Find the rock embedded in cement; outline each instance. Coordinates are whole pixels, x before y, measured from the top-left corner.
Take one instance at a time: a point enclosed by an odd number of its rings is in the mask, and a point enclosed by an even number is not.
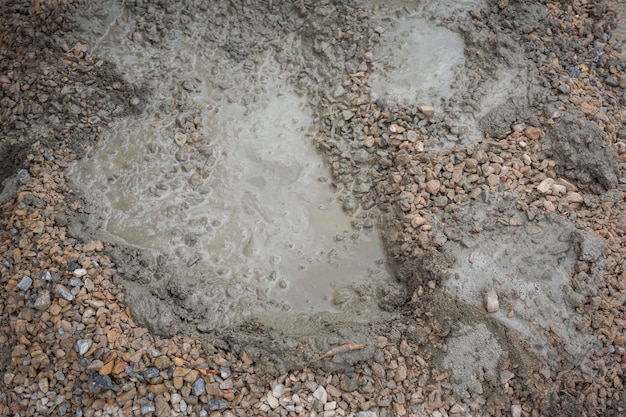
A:
[[[564,173],[568,173],[581,183],[588,184],[596,181],[609,190],[615,188],[618,182],[618,174],[617,155],[604,130],[596,123],[586,119],[582,113],[576,110],[570,110],[559,122],[549,127],[546,133],[546,139],[551,148],[554,158],[558,163],[557,168]]]
[[[499,301],[498,296],[495,290],[491,289],[485,293],[484,300],[485,307],[487,311],[487,312],[492,313],[497,312],[499,309]]]
[[[435,114],[435,109],[433,106],[427,105],[420,105],[419,108],[420,112],[427,118],[433,118]]]

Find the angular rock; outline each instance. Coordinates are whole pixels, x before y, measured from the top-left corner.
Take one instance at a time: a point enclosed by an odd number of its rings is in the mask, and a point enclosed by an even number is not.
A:
[[[484,299],[485,309],[486,307],[487,312],[492,313],[497,312],[499,309],[499,303],[498,296],[495,290],[491,289],[485,294]]]

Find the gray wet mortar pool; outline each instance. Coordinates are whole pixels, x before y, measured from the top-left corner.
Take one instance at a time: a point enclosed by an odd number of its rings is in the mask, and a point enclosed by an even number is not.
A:
[[[372,326],[392,316],[377,307],[376,293],[378,286],[393,286],[375,226],[377,213],[350,206],[343,197],[349,191],[337,189],[311,143],[316,133],[316,102],[331,89],[343,73],[347,51],[319,39],[328,37],[327,28],[305,20],[306,14],[293,4],[247,6],[190,4],[188,8],[125,6],[117,2],[105,5],[90,5],[76,11],[74,22],[83,30],[93,52],[115,64],[127,81],[147,87],[151,94],[133,99],[130,104],[144,108],[140,116],[117,119],[102,144],[72,168],[71,178],[90,207],[91,217],[70,225],[71,234],[105,239],[114,259],[134,317],[157,334],[170,336],[178,333],[203,332],[213,339],[221,333],[232,346],[242,343],[253,358],[257,345],[276,352],[275,360],[289,362],[282,353],[297,346],[304,339],[314,338],[316,352],[346,341],[367,345],[340,361],[355,362],[372,356]],[[338,13],[331,5],[316,9],[316,20],[334,22]],[[289,367],[315,359],[313,353],[292,358]],[[357,216],[362,226],[357,230],[350,224]],[[93,15],[100,21],[93,26]]]
[[[320,157],[311,145],[313,122],[304,96],[297,94],[285,80],[290,78],[266,52],[254,67],[245,68],[214,48],[207,57],[190,47],[196,40],[182,37],[167,45],[172,51],[164,65],[187,65],[186,79],[196,83],[195,88],[188,88],[187,106],[196,111],[192,128],[180,114],[159,111],[159,103],[175,101],[167,92],[174,91],[181,79],[163,74],[155,80],[156,100],[148,105],[143,117],[122,119],[109,133],[104,147],[94,150],[73,168],[72,177],[94,199],[102,202],[106,213],[106,233],[130,245],[164,254],[175,277],[167,285],[167,289],[179,305],[207,328],[217,328],[239,323],[248,318],[285,312],[343,311],[357,296],[350,286],[369,285],[389,279],[373,218],[361,232],[352,230],[351,219],[343,213]],[[113,27],[95,48],[97,52],[119,62],[134,51],[132,47],[120,48],[130,29],[126,27]],[[136,71],[132,82],[155,79],[135,69],[148,67],[150,56],[137,54],[137,65],[123,69],[128,73]]]
[[[159,335],[201,332],[209,342],[221,337],[232,350],[245,350],[253,359],[270,359],[280,363],[279,371],[309,363],[333,368],[373,358],[377,352],[373,336],[385,331],[397,316],[379,309],[377,287],[395,295],[401,285],[391,281],[380,258],[375,230],[347,228],[339,203],[360,223],[372,226],[379,215],[372,205],[360,205],[360,198],[372,194],[366,177],[372,170],[363,169],[356,179],[350,173],[357,169],[349,136],[343,137],[346,119],[334,124],[328,133],[316,131],[324,111],[341,114],[352,97],[342,81],[342,74],[355,74],[365,52],[348,35],[336,36],[343,29],[357,33],[370,25],[382,41],[371,54],[371,97],[388,106],[432,105],[436,110],[433,118],[416,122],[426,151],[472,143],[486,133],[494,138],[511,130],[512,123],[535,122],[535,98],[543,92],[536,86],[536,69],[526,59],[512,36],[477,29],[467,22],[468,12],[480,12],[486,6],[479,2],[355,6],[348,3],[321,6],[313,13],[294,3],[197,5],[95,4],[77,11],[74,19],[97,53],[118,63],[127,80],[144,85],[152,92],[146,100],[133,103],[146,108],[140,118],[123,119],[112,131],[109,142],[119,141],[117,151],[110,151],[113,142],[91,152],[100,166],[92,158],[82,162],[83,178],[90,184],[104,184],[91,199],[92,218],[87,223],[75,223],[69,229],[78,235],[106,237],[127,295],[126,298],[137,320]],[[494,380],[499,354],[486,360],[480,351],[476,356],[476,367],[460,370],[458,359],[477,337],[493,338],[492,352],[509,349],[494,325],[482,326],[481,321],[498,320],[539,345],[546,341],[529,335],[535,329],[527,325],[533,318],[522,314],[514,320],[486,314],[477,323],[467,323],[448,337],[449,354],[441,362],[457,374],[459,392],[472,391],[477,381]],[[335,267],[350,261],[350,249],[358,252],[368,246],[373,251],[366,253],[361,283],[329,286],[333,290],[317,298],[320,304],[313,308],[299,301],[290,304],[280,298],[296,286],[287,279],[289,269],[280,271],[279,263],[294,261],[291,267],[314,270],[314,256],[304,254],[337,254]],[[509,282],[513,287],[530,288],[537,279],[536,294],[548,306],[537,315],[560,314],[555,333],[560,337],[576,325],[570,302],[579,296],[567,290],[567,273],[578,252],[574,230],[564,259],[555,264],[547,279],[521,276]],[[518,308],[515,297],[522,293],[498,281],[507,265],[493,264],[491,270],[463,264],[473,251],[457,242],[448,242],[443,249],[457,256],[453,267],[466,284],[445,283],[451,297],[460,296],[467,305],[481,307],[485,287],[494,288],[503,295],[503,307]],[[286,253],[272,252],[273,231],[290,222],[288,198],[307,200],[301,211],[294,213],[296,232],[307,241],[317,235],[297,229],[297,220],[306,218],[319,229],[327,226],[328,213],[340,229],[324,229],[338,250],[309,248],[304,244],[283,247]],[[250,288],[244,281],[233,286],[231,294],[226,285],[212,295],[193,268],[204,268],[222,281],[245,275],[239,261],[250,258],[266,263],[251,268],[261,270],[260,281]],[[307,146],[314,136],[330,134],[329,141],[338,155],[325,155],[333,167],[335,180],[327,180],[320,162]],[[423,48],[427,57],[433,45],[452,47],[449,65],[413,59],[410,50]],[[329,361],[320,360],[318,354],[345,342],[364,343],[365,348]],[[594,342],[586,337],[570,342],[573,356]],[[422,84],[411,84],[410,67],[425,68]],[[477,243],[484,253],[490,252],[489,238],[496,241],[504,237],[485,234],[486,241]],[[522,249],[540,255],[541,248],[521,238]],[[237,314],[224,316],[234,298],[242,302]],[[164,195],[180,193],[166,208],[159,204]],[[193,211],[209,201],[213,216]],[[157,219],[165,215],[175,227],[164,230]],[[546,11],[538,6],[529,7],[529,19]],[[280,139],[259,146],[259,139],[274,134]],[[152,184],[139,182],[142,175],[160,179]],[[258,221],[247,223],[237,216],[257,216]],[[149,228],[137,218],[149,213]],[[220,231],[232,219],[233,233]],[[552,346],[536,350],[549,358]],[[219,173],[222,182],[211,182],[213,173]],[[551,236],[543,236],[543,243],[552,245]],[[423,44],[422,37],[432,40],[432,45]]]

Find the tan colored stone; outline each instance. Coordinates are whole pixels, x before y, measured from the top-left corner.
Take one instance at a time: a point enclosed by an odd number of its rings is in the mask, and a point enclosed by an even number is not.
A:
[[[566,180],[562,178],[559,178],[557,181],[558,184],[565,186],[567,191],[573,191],[573,192],[577,191],[577,187],[573,184]]]
[[[111,374],[112,371],[114,366],[114,361],[110,361],[101,367],[99,371],[98,371],[100,375],[105,376]]]
[[[114,365],[111,371],[115,376],[124,372],[126,367],[130,365],[126,362],[124,361],[117,361]]]
[[[113,343],[118,340],[119,334],[114,330],[109,330],[107,333],[107,339],[109,343]]]
[[[545,194],[551,191],[555,181],[551,178],[546,178],[537,186],[537,190],[542,193]]]
[[[405,132],[405,128],[396,124],[391,124],[390,128],[389,128],[392,133],[401,133]]]
[[[420,105],[419,108],[420,112],[427,118],[431,118],[434,117],[435,113],[435,109],[433,106],[427,105]]]
[[[425,188],[426,190],[429,194],[434,195],[438,193],[441,186],[440,180],[434,179],[430,181],[429,181],[425,184]]]
[[[500,183],[500,178],[498,175],[492,174],[486,178],[486,180],[487,184],[491,187],[497,187]]]
[[[582,111],[586,115],[592,115],[596,114],[599,110],[600,109],[596,106],[587,102],[582,102],[580,106]]]
[[[412,217],[411,218],[411,226],[415,228],[416,228],[425,224],[426,222],[427,224],[427,219],[426,219],[423,217],[417,215]]]
[[[83,251],[86,252],[90,252],[94,251],[99,252],[103,250],[104,250],[104,246],[101,240],[96,240],[85,244],[83,247]]]
[[[582,203],[584,200],[582,196],[577,192],[570,192],[565,197],[568,202],[573,203]]]
[[[544,209],[549,212],[554,212],[556,209],[555,205],[550,201],[546,200],[543,204]]]
[[[546,135],[545,134],[543,130],[539,128],[531,126],[528,126],[525,130],[524,134],[530,139],[535,140],[537,140],[542,138]]]
[[[195,382],[199,375],[199,373],[198,371],[194,369],[195,370],[191,370],[182,378],[187,382],[191,383]]]
[[[188,368],[186,368],[178,366],[174,371],[173,374],[174,377],[183,377],[187,375],[191,370]]]

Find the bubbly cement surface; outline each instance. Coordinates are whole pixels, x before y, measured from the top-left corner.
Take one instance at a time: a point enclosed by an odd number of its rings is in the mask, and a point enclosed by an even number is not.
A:
[[[139,118],[124,118],[108,134],[104,146],[76,165],[72,173],[73,180],[105,205],[107,220],[106,231],[132,245],[165,253],[172,268],[171,294],[183,294],[185,307],[208,322],[222,326],[255,315],[289,310],[297,312],[340,311],[354,299],[356,286],[388,278],[381,245],[375,229],[355,231],[332,191],[328,173],[312,145],[313,121],[306,97],[297,95],[271,55],[259,56],[254,67],[235,62],[217,48],[194,37],[192,30],[147,53],[132,41],[132,30],[121,11],[93,50],[118,65],[131,81],[138,84],[148,81],[155,89],[155,99]],[[167,103],[182,102],[184,117]]]

